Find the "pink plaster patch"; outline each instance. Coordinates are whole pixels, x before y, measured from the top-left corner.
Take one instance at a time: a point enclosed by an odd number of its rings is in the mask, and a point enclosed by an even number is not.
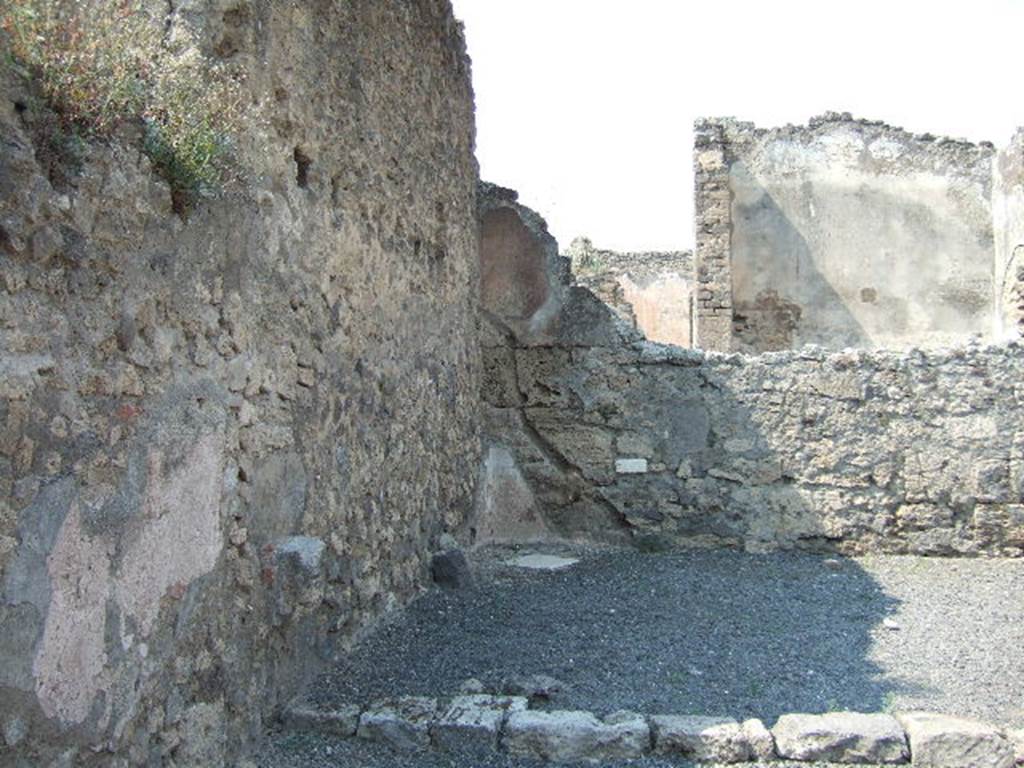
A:
[[[110,584],[109,564],[104,541],[87,536],[81,529],[79,508],[76,502],[69,511],[47,562],[52,594],[41,646],[34,661],[37,696],[41,707],[48,717],[58,717],[64,722],[79,723],[87,717],[96,694],[100,690],[106,658],[104,639],[106,608]]]

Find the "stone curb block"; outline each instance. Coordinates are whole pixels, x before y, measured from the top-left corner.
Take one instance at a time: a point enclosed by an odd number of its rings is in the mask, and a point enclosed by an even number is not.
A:
[[[528,697],[482,693],[459,695],[440,703],[434,698],[408,696],[374,702],[365,708],[350,704],[320,710],[306,702],[292,704],[282,715],[285,726],[297,731],[312,731],[343,738],[355,737],[381,743],[401,752],[421,751],[432,747],[453,751],[466,746],[495,749],[557,762],[635,759],[651,753],[701,762],[730,763],[783,760],[886,764],[910,763],[920,768],[1010,768],[1024,764],[1024,729],[1005,732],[977,720],[924,712],[890,714],[845,712],[782,715],[770,732],[759,719],[738,720],[726,717],[646,715],[624,710],[600,719],[588,710],[531,711]]]
[[[772,730],[778,754],[783,758],[807,761],[819,760],[843,763],[868,763],[895,764],[908,762],[910,756],[904,731],[893,716],[885,714],[866,714],[850,712],[836,712],[819,715],[791,714],[781,716]]]
[[[979,721],[924,712],[911,712],[896,715],[897,719],[908,735],[914,767],[928,768],[1013,768],[1016,758],[1013,745],[997,729]]]
[[[496,748],[501,730],[508,715],[513,712],[525,711],[528,707],[528,698],[519,696],[497,696],[482,694],[456,696],[429,729],[434,745],[443,750],[456,750],[460,745],[472,744],[479,747]]]
[[[437,699],[422,697],[402,697],[397,699],[378,702],[370,706],[360,717],[357,735],[360,738],[387,744],[399,751],[408,752],[424,750],[430,747],[430,728],[437,710]]]
[[[650,718],[653,742],[653,751],[657,754],[683,756],[694,760],[729,763],[745,762],[757,759],[770,759],[775,756],[773,737],[760,720],[752,719],[741,723],[731,718],[694,716],[657,715]]]
[[[588,711],[538,711],[529,710],[510,713],[500,743],[511,753],[531,756],[547,760],[561,761],[638,758],[650,749],[650,729],[643,716],[629,712],[617,712],[602,721]]]
[[[356,734],[361,713],[361,708],[354,705],[345,705],[332,709],[318,709],[310,705],[301,704],[290,707],[285,711],[284,724],[295,731],[309,731],[349,738]]]

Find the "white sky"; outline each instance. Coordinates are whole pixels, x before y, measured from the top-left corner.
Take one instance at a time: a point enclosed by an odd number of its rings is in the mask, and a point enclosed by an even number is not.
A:
[[[465,23],[477,104],[477,151],[482,178],[519,190],[521,202],[543,213],[563,250],[576,235],[587,234],[597,246],[622,250],[691,248],[692,244],[692,123],[698,116],[733,116],[765,127],[805,121],[830,109],[902,126],[911,131],[1004,143],[1024,118],[1024,0],[856,0],[701,0],[453,0],[457,16]]]

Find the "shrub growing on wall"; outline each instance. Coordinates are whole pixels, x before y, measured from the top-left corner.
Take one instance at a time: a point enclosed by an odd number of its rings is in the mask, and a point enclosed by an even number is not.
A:
[[[4,30],[9,48],[7,63],[23,76],[35,80],[45,101],[59,115],[61,136],[107,137],[123,123],[141,123],[144,133],[143,149],[156,169],[170,184],[177,211],[182,212],[199,197],[213,193],[226,176],[231,139],[241,120],[241,103],[238,85],[225,68],[204,58],[192,39],[171,47],[165,43],[166,19],[147,9],[143,0],[0,0],[0,26]]]

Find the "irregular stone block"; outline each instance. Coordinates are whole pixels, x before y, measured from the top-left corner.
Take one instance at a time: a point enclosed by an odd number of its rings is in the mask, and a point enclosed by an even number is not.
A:
[[[357,737],[386,744],[401,751],[415,751],[428,748],[430,744],[430,728],[437,710],[437,703],[435,699],[422,697],[402,697],[397,699],[374,703],[361,715],[357,732]]]
[[[897,714],[897,719],[905,730],[910,743],[913,765],[925,768],[1011,768],[1016,761],[1013,746],[997,729],[976,720],[923,712]]]
[[[472,582],[471,572],[465,555],[460,549],[453,549],[434,555],[431,561],[431,573],[434,582],[440,586],[451,589],[458,589],[470,586]]]
[[[283,567],[286,563],[291,564],[310,578],[317,576],[321,569],[323,554],[325,547],[325,542],[319,538],[303,536],[291,536],[277,542],[274,548],[274,558]]]
[[[778,753],[783,758],[799,760],[820,760],[845,763],[905,763],[909,757],[905,734],[896,719],[886,714],[866,714],[850,712],[836,712],[819,715],[799,714],[782,715],[772,730]]]
[[[492,747],[496,745],[501,726],[508,712],[525,711],[528,707],[528,701],[525,697],[499,696],[476,694],[455,697],[430,729],[434,744],[440,748],[451,750],[470,744],[480,747]]]
[[[347,705],[326,709],[300,704],[287,709],[284,716],[285,725],[292,730],[301,731],[308,731],[339,736],[347,738],[355,735],[359,724],[361,708],[355,705]]]
[[[603,722],[587,711],[555,711],[547,712],[526,710],[509,714],[501,743],[511,752],[556,761],[591,760],[615,758],[626,759],[639,757],[650,747],[650,727],[642,716],[632,713],[616,713]]]
[[[769,759],[774,756],[774,745],[771,735],[760,720],[752,719],[741,723],[731,718],[696,716],[659,715],[650,718],[655,753],[661,754],[677,754],[697,760],[727,763],[744,762],[754,759]]]

